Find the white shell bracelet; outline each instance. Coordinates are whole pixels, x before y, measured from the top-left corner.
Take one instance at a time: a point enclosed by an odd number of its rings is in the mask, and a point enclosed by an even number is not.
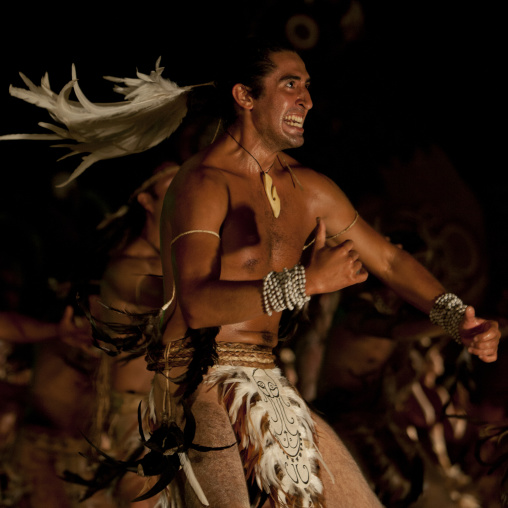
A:
[[[284,268],[282,272],[271,271],[263,278],[263,291],[262,295],[263,301],[263,309],[265,313],[271,316],[273,312],[280,312],[286,309],[292,310],[295,308],[300,309],[310,298],[305,292],[306,277],[305,276],[305,269],[301,264],[297,264],[291,269]]]
[[[445,293],[437,298],[430,312],[429,317],[432,323],[440,326],[457,342],[462,345],[462,342],[459,331],[459,326],[463,319],[465,311],[467,307],[459,297],[452,293]]]

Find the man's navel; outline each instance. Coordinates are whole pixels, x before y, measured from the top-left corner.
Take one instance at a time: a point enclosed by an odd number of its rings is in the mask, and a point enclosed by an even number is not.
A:
[[[256,258],[250,258],[244,262],[243,265],[243,269],[244,267],[247,271],[252,272],[254,271],[259,263],[259,260]]]

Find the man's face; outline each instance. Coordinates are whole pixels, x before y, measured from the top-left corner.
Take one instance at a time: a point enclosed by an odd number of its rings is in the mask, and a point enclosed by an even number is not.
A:
[[[310,80],[303,61],[297,54],[289,51],[272,53],[271,58],[276,68],[263,79],[264,88],[260,97],[254,100],[254,106],[252,110],[252,119],[256,128],[269,148],[277,150],[300,147],[304,141],[303,135],[304,131],[303,126],[306,115],[313,105],[308,88]]]

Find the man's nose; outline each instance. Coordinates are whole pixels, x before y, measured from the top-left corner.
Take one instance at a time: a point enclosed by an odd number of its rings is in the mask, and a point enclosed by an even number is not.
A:
[[[306,109],[309,110],[313,107],[313,104],[309,90],[306,88],[304,88],[299,96],[298,101],[298,105],[300,105]]]

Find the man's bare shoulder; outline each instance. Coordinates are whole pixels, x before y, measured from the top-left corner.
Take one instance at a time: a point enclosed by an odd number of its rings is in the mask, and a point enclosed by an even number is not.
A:
[[[316,217],[320,217],[326,221],[328,231],[332,234],[343,229],[350,223],[354,217],[355,211],[348,197],[332,179],[326,175],[310,168],[301,163],[292,157],[283,154],[284,159],[291,169],[300,183],[306,196],[307,211]]]
[[[293,171],[300,182],[304,187],[314,192],[319,192],[330,193],[332,197],[338,198],[338,195],[343,195],[343,194],[338,185],[330,178],[326,175],[318,171],[311,168],[307,165],[303,164],[291,156],[285,153],[281,153],[281,160],[282,164],[288,166],[291,171]]]
[[[197,154],[185,162],[169,186],[164,202],[163,215],[170,220],[163,224],[163,229],[171,225],[171,236],[183,231],[195,229],[202,229],[218,231],[228,210],[230,195],[228,178],[226,173],[219,165],[214,158],[206,156],[206,152]]]
[[[219,192],[227,190],[227,179],[224,170],[219,165],[215,159],[209,156],[206,151],[194,155],[184,163],[170,185],[169,191],[169,195],[178,196],[192,196],[201,198],[212,192]]]

